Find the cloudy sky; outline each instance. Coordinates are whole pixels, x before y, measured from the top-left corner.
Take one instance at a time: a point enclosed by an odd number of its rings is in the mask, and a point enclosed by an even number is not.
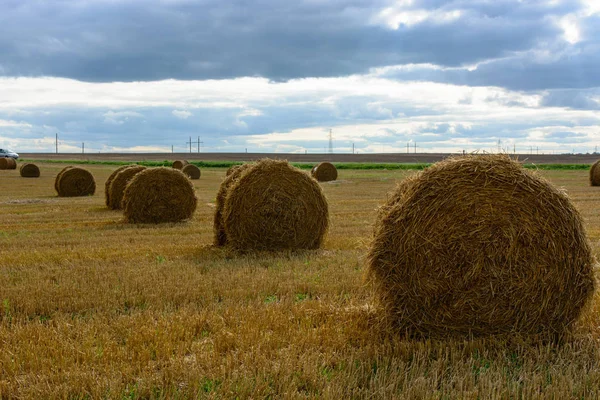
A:
[[[202,151],[297,152],[325,152],[328,146],[328,131],[332,129],[335,152],[373,152],[403,152],[416,143],[417,151],[442,152],[507,149],[519,152],[593,152],[600,143],[600,0],[77,0],[1,0],[0,5],[0,146],[20,151],[54,151],[55,133],[60,137],[60,151],[81,151],[82,141],[87,151],[172,151],[186,151],[189,138],[202,141]]]

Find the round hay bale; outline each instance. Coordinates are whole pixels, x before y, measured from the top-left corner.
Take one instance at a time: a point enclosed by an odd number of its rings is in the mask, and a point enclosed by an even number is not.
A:
[[[313,167],[311,171],[311,175],[320,182],[336,181],[338,175],[336,167],[332,164],[328,162],[322,162]]]
[[[136,166],[131,166],[120,171],[113,179],[110,185],[109,190],[109,203],[108,207],[114,210],[122,209],[122,200],[125,189],[127,185],[134,176],[147,168],[143,166],[135,165]]]
[[[175,169],[182,170],[184,166],[189,164],[187,160],[176,160],[175,162],[174,160],[172,167]]]
[[[64,167],[57,175],[55,179],[54,187],[56,192],[59,193],[59,188],[58,184],[60,180],[60,178],[64,172],[74,167],[72,166],[66,166],[68,167]]]
[[[34,164],[30,163],[24,163],[20,168],[20,173],[21,177],[33,177],[35,178],[40,177],[40,171],[38,166]]]
[[[0,170],[5,170],[9,169],[10,161],[8,160],[12,160],[10,158],[0,157]]]
[[[221,184],[216,197],[216,204],[213,227],[214,237],[214,245],[218,246],[222,246],[226,244],[227,240],[224,228],[223,215],[223,211],[227,194],[230,187],[241,175],[244,171],[250,168],[253,164],[234,165],[228,169],[226,177]]]
[[[201,173],[200,169],[195,165],[191,164],[190,164],[183,166],[182,172],[186,175],[191,179],[200,179]]]
[[[578,317],[591,298],[595,289],[593,255],[579,214],[565,193],[505,155],[477,155],[450,159],[438,163],[402,183],[384,207],[380,211],[368,257],[368,274],[375,286],[381,305],[397,328],[418,335],[446,335],[451,333],[480,335],[513,332],[543,334],[565,332]]]
[[[76,167],[72,167],[62,172],[58,181],[58,195],[61,197],[72,197],[93,195],[95,193],[96,185],[93,175],[88,171],[82,168]]]
[[[600,164],[600,160],[598,160],[591,166],[589,175],[590,185],[593,186],[600,186],[600,168],[598,168]]]
[[[243,172],[239,177],[233,181],[226,195],[223,216],[224,227],[227,241],[232,247],[241,250],[315,249],[320,247],[328,227],[328,205],[320,186],[308,174],[292,166],[286,161],[281,161],[265,159],[258,162]]]
[[[7,169],[14,170],[16,169],[17,165],[17,164],[16,160],[11,158],[7,158],[8,164],[8,165]]]
[[[197,205],[197,200],[192,183],[181,171],[164,167],[147,169],[135,175],[128,184],[124,192],[122,204],[126,221],[132,223],[149,223],[178,222],[192,217]]]
[[[117,169],[113,171],[106,181],[105,184],[105,203],[107,207],[111,208],[110,204],[110,186],[112,182],[118,173],[130,167],[137,166],[137,164],[128,164],[130,165],[125,165],[117,168]]]

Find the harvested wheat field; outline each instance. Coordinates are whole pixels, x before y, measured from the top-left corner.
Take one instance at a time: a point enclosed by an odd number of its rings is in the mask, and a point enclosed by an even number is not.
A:
[[[3,172],[0,195],[0,398],[368,398],[597,398],[600,394],[600,327],[598,294],[571,334],[555,342],[511,334],[470,339],[462,337],[413,340],[386,329],[372,288],[364,283],[368,249],[378,208],[401,180],[415,172],[405,171],[344,170],[344,181],[321,185],[329,204],[330,226],[321,250],[293,252],[236,254],[226,248],[212,247],[215,198],[226,170],[203,168],[202,179],[193,181],[199,203],[190,221],[157,225],[131,225],[123,222],[122,213],[105,207],[102,184],[95,196],[57,198],[53,189],[54,178],[61,168],[58,164],[35,162],[45,172],[37,179],[21,179],[17,170]],[[555,185],[564,186],[582,217],[594,255],[598,255],[600,235],[599,188],[589,186],[588,170],[541,172]],[[85,165],[98,182],[105,182],[116,167],[104,165]]]

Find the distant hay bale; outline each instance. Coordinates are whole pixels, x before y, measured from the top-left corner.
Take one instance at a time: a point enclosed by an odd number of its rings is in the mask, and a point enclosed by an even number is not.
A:
[[[221,246],[225,245],[227,241],[224,228],[223,215],[223,211],[225,203],[225,199],[229,189],[234,182],[239,178],[244,171],[250,168],[254,164],[244,164],[240,165],[235,165],[229,168],[225,179],[221,184],[216,197],[216,204],[213,227],[214,237],[214,245]]]
[[[72,197],[93,195],[95,193],[96,185],[93,175],[85,169],[77,167],[73,167],[64,170],[60,173],[57,185],[58,189],[58,195],[61,197]]]
[[[17,164],[16,160],[11,158],[7,158],[8,164],[8,165],[7,169],[14,170],[16,169],[17,165]]]
[[[11,161],[8,161],[13,159],[2,157],[0,157],[0,170],[5,170],[9,169],[10,162]]]
[[[238,250],[316,249],[320,247],[328,227],[328,204],[319,185],[306,173],[292,166],[286,161],[281,161],[265,159],[260,161],[243,171],[238,178],[233,180],[227,192],[223,212],[224,229],[227,243]]]
[[[191,164],[190,164],[183,166],[182,172],[186,175],[191,179],[200,179],[201,173],[200,169],[195,165]]]
[[[66,166],[68,167],[64,167],[57,175],[55,179],[54,186],[56,192],[58,193],[59,189],[58,188],[58,184],[60,180],[60,178],[64,172],[74,167],[72,166]]]
[[[116,174],[111,183],[109,189],[109,203],[108,207],[114,210],[122,209],[122,200],[125,189],[127,185],[134,176],[147,168],[143,166],[135,165],[134,166],[130,166],[122,170]]]
[[[338,174],[336,167],[332,163],[326,162],[321,162],[312,168],[311,175],[320,182],[336,181]]]
[[[386,205],[380,209],[368,258],[368,274],[374,284],[380,301],[391,320],[401,330],[420,335],[446,335],[451,333],[480,335],[511,332],[532,333],[560,333],[568,329],[578,317],[591,298],[595,289],[593,255],[579,214],[565,193],[505,155],[478,155],[449,159],[438,163],[401,183]]]
[[[122,203],[126,222],[134,223],[155,223],[183,221],[192,217],[197,205],[197,200],[192,183],[182,172],[175,169],[160,167],[162,168],[150,168],[136,174],[126,187]]]
[[[118,173],[128,168],[133,166],[137,166],[137,164],[131,164],[127,165],[121,166],[114,170],[108,178],[105,183],[105,203],[107,207],[111,208],[110,205],[110,186],[112,182]]]
[[[30,163],[24,163],[20,168],[20,173],[21,177],[33,177],[35,178],[40,177],[40,170],[38,166],[34,164]]]
[[[598,160],[591,166],[590,171],[589,178],[591,187],[592,186],[600,186],[600,167],[599,169],[600,164],[600,160]]]
[[[172,167],[175,169],[182,170],[184,166],[189,164],[187,160],[176,160],[175,162],[174,160]]]

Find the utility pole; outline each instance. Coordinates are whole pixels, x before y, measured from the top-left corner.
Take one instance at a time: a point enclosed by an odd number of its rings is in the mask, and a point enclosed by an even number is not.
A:
[[[416,152],[417,144],[415,140],[414,145],[414,152],[416,155]]]
[[[407,142],[407,155],[409,152],[409,142]]]
[[[83,141],[82,144],[82,154],[84,154],[85,145]]]
[[[332,154],[333,152],[333,144],[332,133],[332,129],[330,129],[329,132],[329,153]]]
[[[191,148],[193,141],[192,143],[191,135],[189,138],[189,142],[186,142],[186,144],[189,144],[189,152],[191,155],[192,151],[192,146]]]
[[[172,153],[174,153],[174,147],[172,144]]]
[[[352,154],[355,154],[355,145],[353,141],[352,146]]]
[[[55,142],[56,154],[58,154],[58,133],[56,133]]]
[[[516,145],[514,142],[513,147],[513,154],[516,154]]]

